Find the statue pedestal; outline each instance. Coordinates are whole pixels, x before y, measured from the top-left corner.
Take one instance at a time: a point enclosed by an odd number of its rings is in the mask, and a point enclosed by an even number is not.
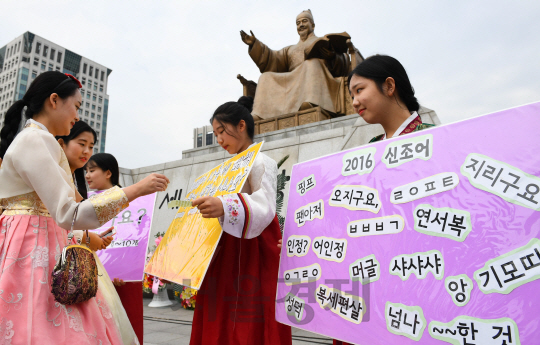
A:
[[[337,116],[319,107],[315,107],[308,109],[283,115],[270,119],[255,121],[255,134],[260,134],[298,126],[330,119]]]
[[[382,126],[367,123],[357,114],[351,114],[273,131],[260,133],[255,136],[254,142],[266,141],[262,151],[277,162],[286,156],[290,156],[279,170],[279,174],[289,176],[294,164],[367,144],[372,137],[384,133]],[[167,205],[171,198],[178,198],[179,193],[183,199],[185,190],[189,189],[190,181],[194,181],[203,173],[232,157],[218,143],[182,151],[182,159],[174,161],[133,169],[120,168],[120,185],[125,186],[131,185],[152,173],[165,173],[171,180],[167,193],[160,193],[156,200],[151,237],[160,229],[168,228],[177,211],[177,208],[168,209]],[[419,112],[423,122],[439,125],[441,123],[434,110],[422,108]],[[286,210],[290,182],[283,191],[283,210]],[[273,128],[278,126],[275,121],[269,125]],[[269,121],[261,120],[260,124]],[[297,192],[291,187],[291,192]],[[285,211],[280,216],[286,216]],[[293,117],[296,118],[296,112]]]
[[[148,307],[163,307],[173,305],[173,301],[170,300],[166,289],[164,289],[155,294],[152,300],[149,304]]]

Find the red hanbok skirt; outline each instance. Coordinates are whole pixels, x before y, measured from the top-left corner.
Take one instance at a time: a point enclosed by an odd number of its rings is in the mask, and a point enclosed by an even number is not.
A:
[[[279,250],[277,243],[281,236],[277,215],[272,222],[258,237],[251,239],[240,239],[224,233],[197,296],[190,345],[292,345],[291,327],[275,321],[275,304],[279,264]]]
[[[144,328],[143,313],[143,291],[142,282],[126,282],[126,284],[122,286],[115,286],[116,290],[127,315],[141,345],[143,343]]]

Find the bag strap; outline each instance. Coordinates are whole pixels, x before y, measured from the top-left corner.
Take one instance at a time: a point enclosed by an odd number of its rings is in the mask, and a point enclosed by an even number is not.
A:
[[[73,233],[74,225],[78,213],[78,209],[80,205],[80,203],[79,202],[76,206],[74,213],[74,214],[70,231],[68,235],[68,243],[71,242],[72,239],[74,235]],[[90,239],[89,234],[87,228],[86,231],[86,244],[89,248],[90,243]]]

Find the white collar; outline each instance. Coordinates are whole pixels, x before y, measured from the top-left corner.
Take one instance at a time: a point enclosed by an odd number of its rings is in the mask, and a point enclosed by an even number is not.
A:
[[[409,118],[403,122],[399,128],[396,131],[392,137],[398,137],[406,128],[418,115],[419,114],[415,111],[413,112],[412,112]],[[386,133],[385,133],[382,139],[382,140],[386,139]]]
[[[38,126],[42,129],[46,131],[47,132],[49,132],[46,126],[41,123],[36,121],[32,119],[28,119],[25,124],[25,126],[29,124],[34,124]]]

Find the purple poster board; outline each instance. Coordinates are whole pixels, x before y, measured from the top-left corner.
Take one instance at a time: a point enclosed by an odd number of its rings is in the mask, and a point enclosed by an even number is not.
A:
[[[276,317],[279,322],[337,339],[357,344],[466,344],[535,344],[540,340],[540,234],[540,140],[538,134],[540,126],[540,103],[535,103],[451,124],[432,128],[297,164],[293,167],[279,274],[276,310]]]
[[[131,202],[128,207],[110,221],[98,229],[93,231],[100,233],[114,225],[116,229],[116,235],[114,235],[114,239],[106,249],[98,251],[97,254],[104,266],[111,279],[118,278],[128,281],[143,281],[144,269],[153,214],[156,195],[155,193],[138,198]],[[89,193],[90,196],[95,193]]]

